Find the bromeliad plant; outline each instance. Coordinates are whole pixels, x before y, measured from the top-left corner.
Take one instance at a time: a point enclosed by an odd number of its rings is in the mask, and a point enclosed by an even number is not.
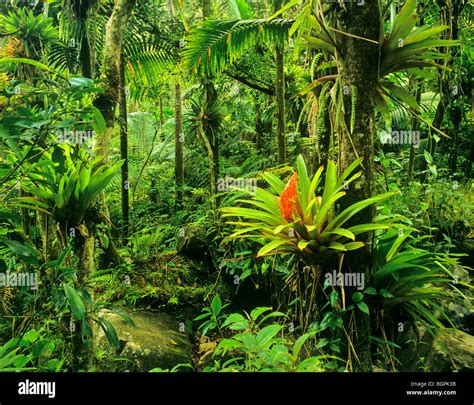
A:
[[[344,224],[360,211],[395,194],[391,192],[374,196],[356,203],[337,213],[336,202],[346,195],[348,185],[361,176],[361,171],[351,175],[363,159],[357,159],[338,177],[335,163],[329,160],[325,175],[324,187],[320,187],[324,167],[321,166],[312,179],[309,178],[304,160],[300,155],[297,159],[297,170],[286,184],[274,174],[264,172],[262,176],[270,186],[270,190],[257,187],[255,197],[251,200],[236,200],[244,204],[248,204],[257,208],[237,207],[222,208],[224,217],[238,217],[240,221],[231,221],[227,223],[243,228],[233,233],[229,238],[251,238],[265,245],[258,251],[258,256],[280,253],[298,253],[309,266],[325,264],[337,254],[341,254],[364,247],[364,242],[355,240],[358,234],[380,229],[388,229],[390,225],[380,223],[360,224],[344,228]]]
[[[84,156],[80,158],[73,159],[74,149],[68,145],[57,146],[56,152],[51,153],[45,152],[42,160],[32,164],[28,171],[28,179],[23,186],[25,190],[33,195],[33,197],[25,197],[20,199],[21,203],[28,208],[39,210],[49,213],[61,226],[63,230],[65,226],[72,227],[79,226],[83,220],[87,210],[112,179],[121,165],[122,161],[117,162],[109,167],[100,162],[103,157],[99,156],[91,160]]]
[[[461,267],[455,254],[448,254],[432,252],[422,249],[413,247],[407,241],[412,231],[406,231],[398,233],[393,229],[377,237],[373,253],[373,276],[370,285],[380,292],[382,299],[380,308],[385,314],[384,319],[390,318],[395,319],[400,316],[404,319],[421,322],[428,328],[443,328],[442,320],[453,326],[452,322],[443,310],[442,302],[456,297],[465,299],[466,306],[471,304],[458,287],[471,288],[457,279],[450,269]]]
[[[242,227],[227,238],[250,238],[264,245],[256,256],[262,256],[279,253],[286,254],[292,253],[298,255],[307,264],[301,273],[295,269],[290,272],[286,281],[291,291],[296,291],[301,304],[295,311],[305,331],[315,314],[316,304],[316,294],[323,266],[330,266],[332,261],[338,256],[340,269],[346,252],[364,247],[365,243],[356,239],[357,235],[375,230],[388,229],[390,225],[382,223],[371,223],[354,225],[346,228],[344,226],[355,214],[368,207],[392,196],[393,192],[377,195],[350,205],[338,214],[336,202],[346,195],[349,184],[361,176],[361,172],[352,173],[362,160],[358,159],[348,166],[338,178],[335,162],[328,161],[323,188],[320,185],[324,168],[320,167],[312,179],[309,178],[304,160],[300,155],[297,159],[297,172],[292,175],[286,185],[281,179],[271,173],[263,173],[262,176],[270,186],[270,190],[257,187],[255,197],[250,200],[235,200],[241,203],[251,205],[257,208],[231,207],[222,209],[224,217],[238,217],[239,221],[232,221],[227,223]]]

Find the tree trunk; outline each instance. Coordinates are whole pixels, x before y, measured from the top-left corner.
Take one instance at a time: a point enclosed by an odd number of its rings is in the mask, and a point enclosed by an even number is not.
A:
[[[210,17],[211,15],[211,1],[209,0],[202,0],[202,9],[203,19],[206,19]]]
[[[411,181],[413,177],[414,166],[415,156],[415,150],[414,145],[413,140],[410,144],[410,152],[408,166],[406,182],[405,184],[408,185]],[[422,91],[422,80],[418,79],[416,81],[416,100],[418,104],[420,104]],[[418,118],[414,117],[412,121],[412,131],[419,131],[420,127],[420,121]]]
[[[211,206],[213,213],[214,219],[217,219],[217,202],[216,198],[217,190],[217,180],[215,176],[215,170],[214,165],[215,159],[212,145],[207,137],[206,132],[202,129],[198,130],[202,141],[207,151],[210,165],[209,164],[210,178],[210,196]]]
[[[285,127],[285,98],[284,91],[285,93],[284,85],[284,48],[283,44],[278,44],[276,47],[276,80],[275,93],[277,108],[277,129],[278,151],[278,163],[283,165],[286,161],[286,150]]]
[[[96,151],[98,155],[102,155],[105,161],[107,161],[110,148],[110,142],[113,131],[115,119],[115,111],[119,96],[120,78],[120,57],[116,57],[122,53],[123,43],[127,23],[131,15],[135,0],[116,0],[114,5],[113,10],[106,27],[106,35],[104,49],[104,57],[102,66],[103,92],[95,101],[95,105],[101,112],[104,117],[106,124],[105,134],[101,134],[101,138],[96,147]]]
[[[351,134],[345,134],[341,147],[341,156],[340,169],[343,170],[358,157],[363,157],[362,168],[362,175],[356,183],[348,191],[342,203],[342,209],[354,203],[370,197],[374,194],[374,137],[375,127],[374,118],[373,93],[378,80],[379,52],[379,36],[382,29],[379,5],[378,1],[368,2],[362,7],[354,3],[346,3],[347,10],[342,14],[343,19],[344,31],[355,36],[342,35],[342,62],[344,83],[352,88],[352,92],[356,91],[355,111],[351,111],[354,116],[353,130]],[[350,320],[346,319],[345,325],[348,333],[352,333],[354,345],[358,359],[354,369],[367,372],[372,371],[372,366],[369,337],[371,328],[369,316],[356,308],[355,315],[355,331],[349,328]],[[363,272],[366,285],[369,284],[371,260],[369,249],[365,248],[354,251],[346,257],[344,271],[356,271]],[[367,223],[372,223],[376,208],[372,206],[356,214],[348,225]],[[352,287],[345,296],[351,297],[356,290]],[[360,240],[366,243],[370,243],[370,234]],[[350,100],[346,100],[347,106],[346,111],[350,111]],[[350,117],[347,118],[349,128]]]
[[[79,60],[81,68],[81,75],[88,78],[92,78],[92,69],[91,50],[88,39],[87,33],[87,29],[84,29],[84,32],[81,43],[79,55]]]
[[[459,143],[459,128],[463,119],[462,101],[460,95],[460,90],[456,87],[456,91],[452,93],[450,113],[450,117],[453,127],[453,135],[451,151],[449,158],[449,169],[452,174],[457,170],[457,163]],[[458,40],[459,36],[459,27],[458,20],[463,8],[460,2],[453,2],[452,8],[451,23],[452,40]],[[456,60],[459,56],[459,49],[456,47],[451,47],[450,52],[452,57],[451,61]]]
[[[122,218],[123,232],[126,240],[129,232],[129,190],[128,167],[128,133],[127,110],[125,86],[125,57],[122,51],[121,58],[120,87],[119,107],[120,117],[120,142],[121,158],[124,162],[121,168],[121,176],[122,184],[121,191],[122,213]]]
[[[184,169],[183,152],[184,138],[182,118],[182,102],[181,87],[180,83],[176,83],[175,86],[175,171],[176,193],[175,211],[182,209],[184,181]]]
[[[262,150],[263,142],[263,132],[264,132],[262,119],[261,112],[261,108],[258,95],[255,98],[255,130],[256,134],[255,143],[257,151],[261,151]]]
[[[160,113],[159,117],[160,123],[160,127],[163,127],[164,123],[164,115],[163,102],[163,98],[164,97],[160,96],[159,101],[159,113]]]
[[[219,162],[220,156],[219,140],[217,134],[213,136],[209,133],[203,133],[202,136],[206,148],[208,152],[208,156],[211,161],[210,163],[211,191],[211,204],[215,219],[217,216],[218,199],[216,198],[217,180],[219,176],[220,166]],[[211,75],[203,77],[203,82],[205,95],[206,105],[209,105],[216,100],[218,96]],[[203,0],[202,5],[203,19],[205,20],[211,17],[211,0]]]

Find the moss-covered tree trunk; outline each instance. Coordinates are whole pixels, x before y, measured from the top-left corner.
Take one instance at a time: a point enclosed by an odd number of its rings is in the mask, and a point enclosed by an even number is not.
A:
[[[203,141],[208,152],[208,156],[210,160],[211,196],[211,205],[215,219],[217,216],[218,198],[216,197],[217,183],[217,179],[219,178],[220,168],[219,162],[220,158],[219,138],[218,138],[217,134],[213,134],[209,131],[203,130],[202,137]],[[218,96],[213,80],[212,75],[208,74],[203,79],[204,94],[206,106],[209,106],[217,100]],[[203,19],[205,20],[211,17],[212,10],[211,5],[211,0],[202,0],[202,11]]]
[[[341,13],[344,31],[351,35],[342,35],[342,75],[345,85],[352,89],[353,104],[348,96],[346,103],[346,116],[348,128],[351,128],[351,114],[352,116],[352,132],[345,134],[341,147],[341,155],[340,170],[344,169],[358,157],[363,157],[362,168],[363,173],[357,182],[351,184],[343,204],[347,206],[370,197],[374,194],[374,134],[375,130],[373,96],[378,79],[379,57],[379,36],[382,31],[379,1],[370,1],[361,6],[356,3],[345,3],[346,10]],[[369,336],[370,336],[370,319],[368,315],[356,308],[355,313],[355,329],[351,327],[350,319],[346,319],[345,325],[348,332],[352,332],[353,342],[358,359],[353,364],[355,371],[372,371],[372,367]],[[362,272],[365,279],[365,285],[369,285],[370,275],[370,249],[367,247],[356,251],[346,257],[344,272]],[[372,206],[354,216],[351,224],[371,223],[376,209]],[[348,289],[346,296],[351,297],[356,290],[355,286]],[[366,234],[364,242],[370,243],[370,236]],[[355,106],[355,111],[351,111],[351,104]]]
[[[278,163],[283,165],[286,161],[286,150],[285,127],[285,112],[284,67],[284,48],[283,44],[278,44],[275,49],[276,67],[276,78],[275,95],[277,107],[277,129],[278,151]]]
[[[176,82],[175,87],[175,171],[176,193],[175,209],[179,211],[182,207],[183,196],[184,180],[184,171],[183,150],[184,140],[182,116],[182,103],[181,84]]]
[[[122,51],[121,55],[120,86],[119,108],[120,112],[120,145],[121,157],[124,162],[121,168],[121,194],[122,216],[122,222],[124,238],[127,238],[129,230],[129,190],[128,167],[128,131],[127,108],[127,104],[125,86],[126,86],[125,73],[125,56]]]
[[[106,128],[100,139],[96,147],[97,154],[102,155],[107,161],[110,148],[110,141],[112,136],[115,120],[115,112],[117,103],[119,98],[120,78],[120,56],[122,52],[124,35],[126,30],[127,23],[131,15],[135,0],[115,0],[113,10],[106,27],[106,35],[104,49],[104,54],[101,77],[103,81],[102,87],[104,91],[95,101],[95,106],[101,111],[106,123]]]
[[[95,105],[101,112],[104,117],[106,124],[105,132],[101,136],[96,145],[95,151],[98,155],[102,155],[105,162],[108,160],[111,139],[114,127],[116,106],[119,100],[121,68],[121,60],[120,56],[123,49],[123,41],[126,29],[127,23],[131,15],[135,0],[115,0],[113,10],[106,27],[106,35],[104,49],[104,54],[101,77],[104,92],[95,100]],[[107,268],[112,264],[118,264],[119,256],[112,240],[109,236],[109,242],[104,255],[102,255],[100,264],[101,268]],[[96,214],[103,223],[110,225],[110,221],[108,211],[103,195],[101,200],[95,208]]]

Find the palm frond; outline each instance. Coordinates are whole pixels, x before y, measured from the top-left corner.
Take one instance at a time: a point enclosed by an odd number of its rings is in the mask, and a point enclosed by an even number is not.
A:
[[[288,37],[288,32],[294,20],[282,19],[277,19],[270,21],[263,19],[227,21],[213,20],[207,20],[199,27],[193,30],[189,37],[187,45],[184,51],[184,66],[190,70],[196,70],[204,74],[217,74],[223,71],[228,64],[232,63],[241,56],[251,47],[259,43],[267,43],[284,42]]]

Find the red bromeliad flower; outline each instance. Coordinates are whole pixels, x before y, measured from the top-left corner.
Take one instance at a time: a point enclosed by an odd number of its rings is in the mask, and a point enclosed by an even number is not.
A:
[[[296,207],[296,202],[298,197],[297,190],[298,177],[297,173],[294,173],[289,180],[278,199],[279,201],[279,208],[281,212],[283,217],[286,221],[290,221],[293,216],[293,212]]]

